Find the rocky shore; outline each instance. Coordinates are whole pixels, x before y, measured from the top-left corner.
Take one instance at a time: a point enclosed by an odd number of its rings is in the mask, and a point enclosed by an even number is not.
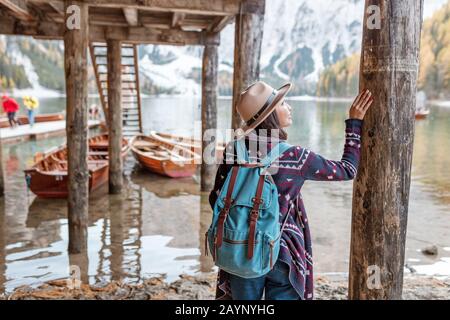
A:
[[[111,300],[122,300],[126,299],[137,300],[173,300],[184,299],[191,300],[214,299],[216,273],[210,273],[197,276],[181,275],[179,279],[171,283],[164,281],[164,276],[150,278],[137,285],[132,285],[119,282],[115,282],[93,285],[82,285],[77,289],[68,289],[66,280],[58,280],[50,281],[36,288],[24,286],[17,288],[11,293],[0,296],[0,300],[43,300],[48,299]],[[403,299],[408,300],[427,299],[450,299],[450,278],[441,279],[413,274],[405,275],[404,282]],[[315,282],[315,299],[322,300],[340,300],[347,299],[347,280],[345,276],[337,276],[317,275]]]

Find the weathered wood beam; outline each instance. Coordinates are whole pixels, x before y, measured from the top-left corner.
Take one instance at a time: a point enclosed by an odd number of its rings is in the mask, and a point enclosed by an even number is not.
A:
[[[122,191],[123,183],[123,178],[122,174],[123,164],[121,153],[122,145],[122,83],[121,77],[122,73],[121,44],[119,40],[107,40],[107,47],[108,83],[108,108],[109,154],[109,194],[117,194]]]
[[[234,15],[239,13],[240,0],[163,0],[165,1],[157,0],[85,0],[84,3],[90,6],[117,8],[137,8],[141,10],[147,10],[165,12],[180,12],[204,15]],[[250,4],[244,7],[245,13],[253,13],[249,11],[261,12],[261,5],[259,4],[260,0],[252,0]],[[39,3],[47,3],[49,0],[29,0],[30,2]],[[59,2],[63,2],[63,0],[53,0]]]
[[[252,83],[259,79],[260,71],[260,63],[261,47],[263,35],[264,19],[264,13],[258,13],[254,14],[237,14],[235,22],[235,37],[234,60],[233,91],[232,116],[232,121],[231,125],[233,129],[240,127],[241,123],[240,117],[236,110],[236,105],[241,92]],[[253,4],[254,0],[243,0],[242,6],[249,5],[247,2]],[[265,5],[265,0],[259,0],[260,5]]]
[[[129,25],[134,27],[138,26],[139,22],[138,9],[134,8],[124,8],[123,11],[125,18]]]
[[[214,22],[208,27],[208,31],[211,32],[215,33],[219,32],[224,29],[226,25],[231,23],[234,21],[235,17],[233,16],[225,16],[223,17],[219,17],[215,18]]]
[[[3,163],[3,159],[2,154],[3,154],[2,150],[3,148],[1,140],[0,141],[0,197],[3,197],[4,195],[4,180]],[[2,213],[4,212],[0,212],[0,215],[4,214]]]
[[[27,6],[27,1],[23,0],[0,0],[0,4],[1,4],[6,7],[10,10],[12,11],[13,15],[19,19],[28,21],[33,20],[33,16],[30,12]]]
[[[77,4],[80,9],[80,28],[71,30],[66,28],[64,36],[64,58],[66,81],[66,102],[67,106],[66,127],[68,155],[68,211],[69,233],[69,253],[80,253],[87,250],[87,240],[89,185],[89,172],[87,160],[88,144],[88,108],[87,104],[88,90],[88,66],[87,62],[89,33],[88,14],[88,6],[75,1],[66,1],[66,6]]]
[[[0,294],[4,294],[6,290],[5,289],[5,283],[7,282],[6,271],[6,259],[7,255],[6,251],[7,241],[6,215],[5,208],[5,199],[3,196],[0,200]]]
[[[64,15],[64,7],[63,3],[55,1],[49,1],[48,3],[58,14],[63,15]]]
[[[366,0],[360,71],[360,89],[369,89],[374,95],[374,103],[365,116],[362,135],[361,158],[353,189],[352,223],[349,277],[349,299],[402,299],[405,246],[414,134],[416,85],[419,60],[419,46],[423,6],[423,0]]]
[[[141,27],[134,28],[126,27],[113,27],[94,25],[90,25],[90,31],[89,35],[90,41],[96,41],[103,42],[110,38],[128,43],[138,43],[177,45],[204,45],[204,39],[201,32],[178,30],[166,30]],[[61,23],[57,23],[50,21],[45,21],[37,23],[26,24],[19,20],[10,17],[0,20],[0,34],[13,35],[25,35],[48,39],[62,39],[64,34],[64,25]]]
[[[172,15],[171,27],[174,28],[179,28],[183,19],[185,18],[185,14],[184,13],[174,12]]]
[[[201,191],[208,191],[212,189],[214,185],[214,178],[217,167],[215,161],[215,146],[209,146],[210,141],[209,136],[204,133],[209,132],[210,134],[212,129],[217,129],[217,105],[218,71],[218,52],[219,34],[207,34],[203,55],[202,76],[202,146],[204,157],[202,154],[201,173]],[[212,164],[205,161],[205,156],[210,159],[214,161]]]

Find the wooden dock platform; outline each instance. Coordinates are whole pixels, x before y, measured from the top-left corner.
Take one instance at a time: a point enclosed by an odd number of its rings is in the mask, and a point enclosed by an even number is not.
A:
[[[30,125],[21,125],[13,129],[11,128],[4,128],[0,129],[0,138],[3,143],[11,143],[20,141],[35,140],[45,139],[45,138],[54,136],[65,135],[66,133],[66,123],[65,119],[60,121],[56,121],[35,123],[34,127],[30,127]],[[89,120],[88,123],[89,128],[94,128],[100,125],[100,120]]]

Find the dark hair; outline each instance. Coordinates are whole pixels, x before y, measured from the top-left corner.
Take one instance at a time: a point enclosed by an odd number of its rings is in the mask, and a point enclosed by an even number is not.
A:
[[[263,122],[258,125],[255,129],[257,135],[260,135],[260,129],[264,129],[264,133],[261,133],[262,134],[267,135],[269,138],[271,135],[271,129],[277,129],[279,130],[278,137],[283,140],[287,140],[288,136],[287,132],[282,128],[280,126],[280,122],[275,110],[263,121]]]

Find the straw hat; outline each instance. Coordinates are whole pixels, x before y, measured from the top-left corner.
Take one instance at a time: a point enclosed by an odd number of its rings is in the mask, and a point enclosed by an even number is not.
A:
[[[236,136],[241,137],[248,134],[267,118],[284,99],[286,95],[289,91],[292,85],[291,83],[287,83],[277,90],[266,83],[262,81],[257,81],[244,90],[241,94],[237,104],[236,109],[241,118],[245,123],[242,127],[236,130]]]

